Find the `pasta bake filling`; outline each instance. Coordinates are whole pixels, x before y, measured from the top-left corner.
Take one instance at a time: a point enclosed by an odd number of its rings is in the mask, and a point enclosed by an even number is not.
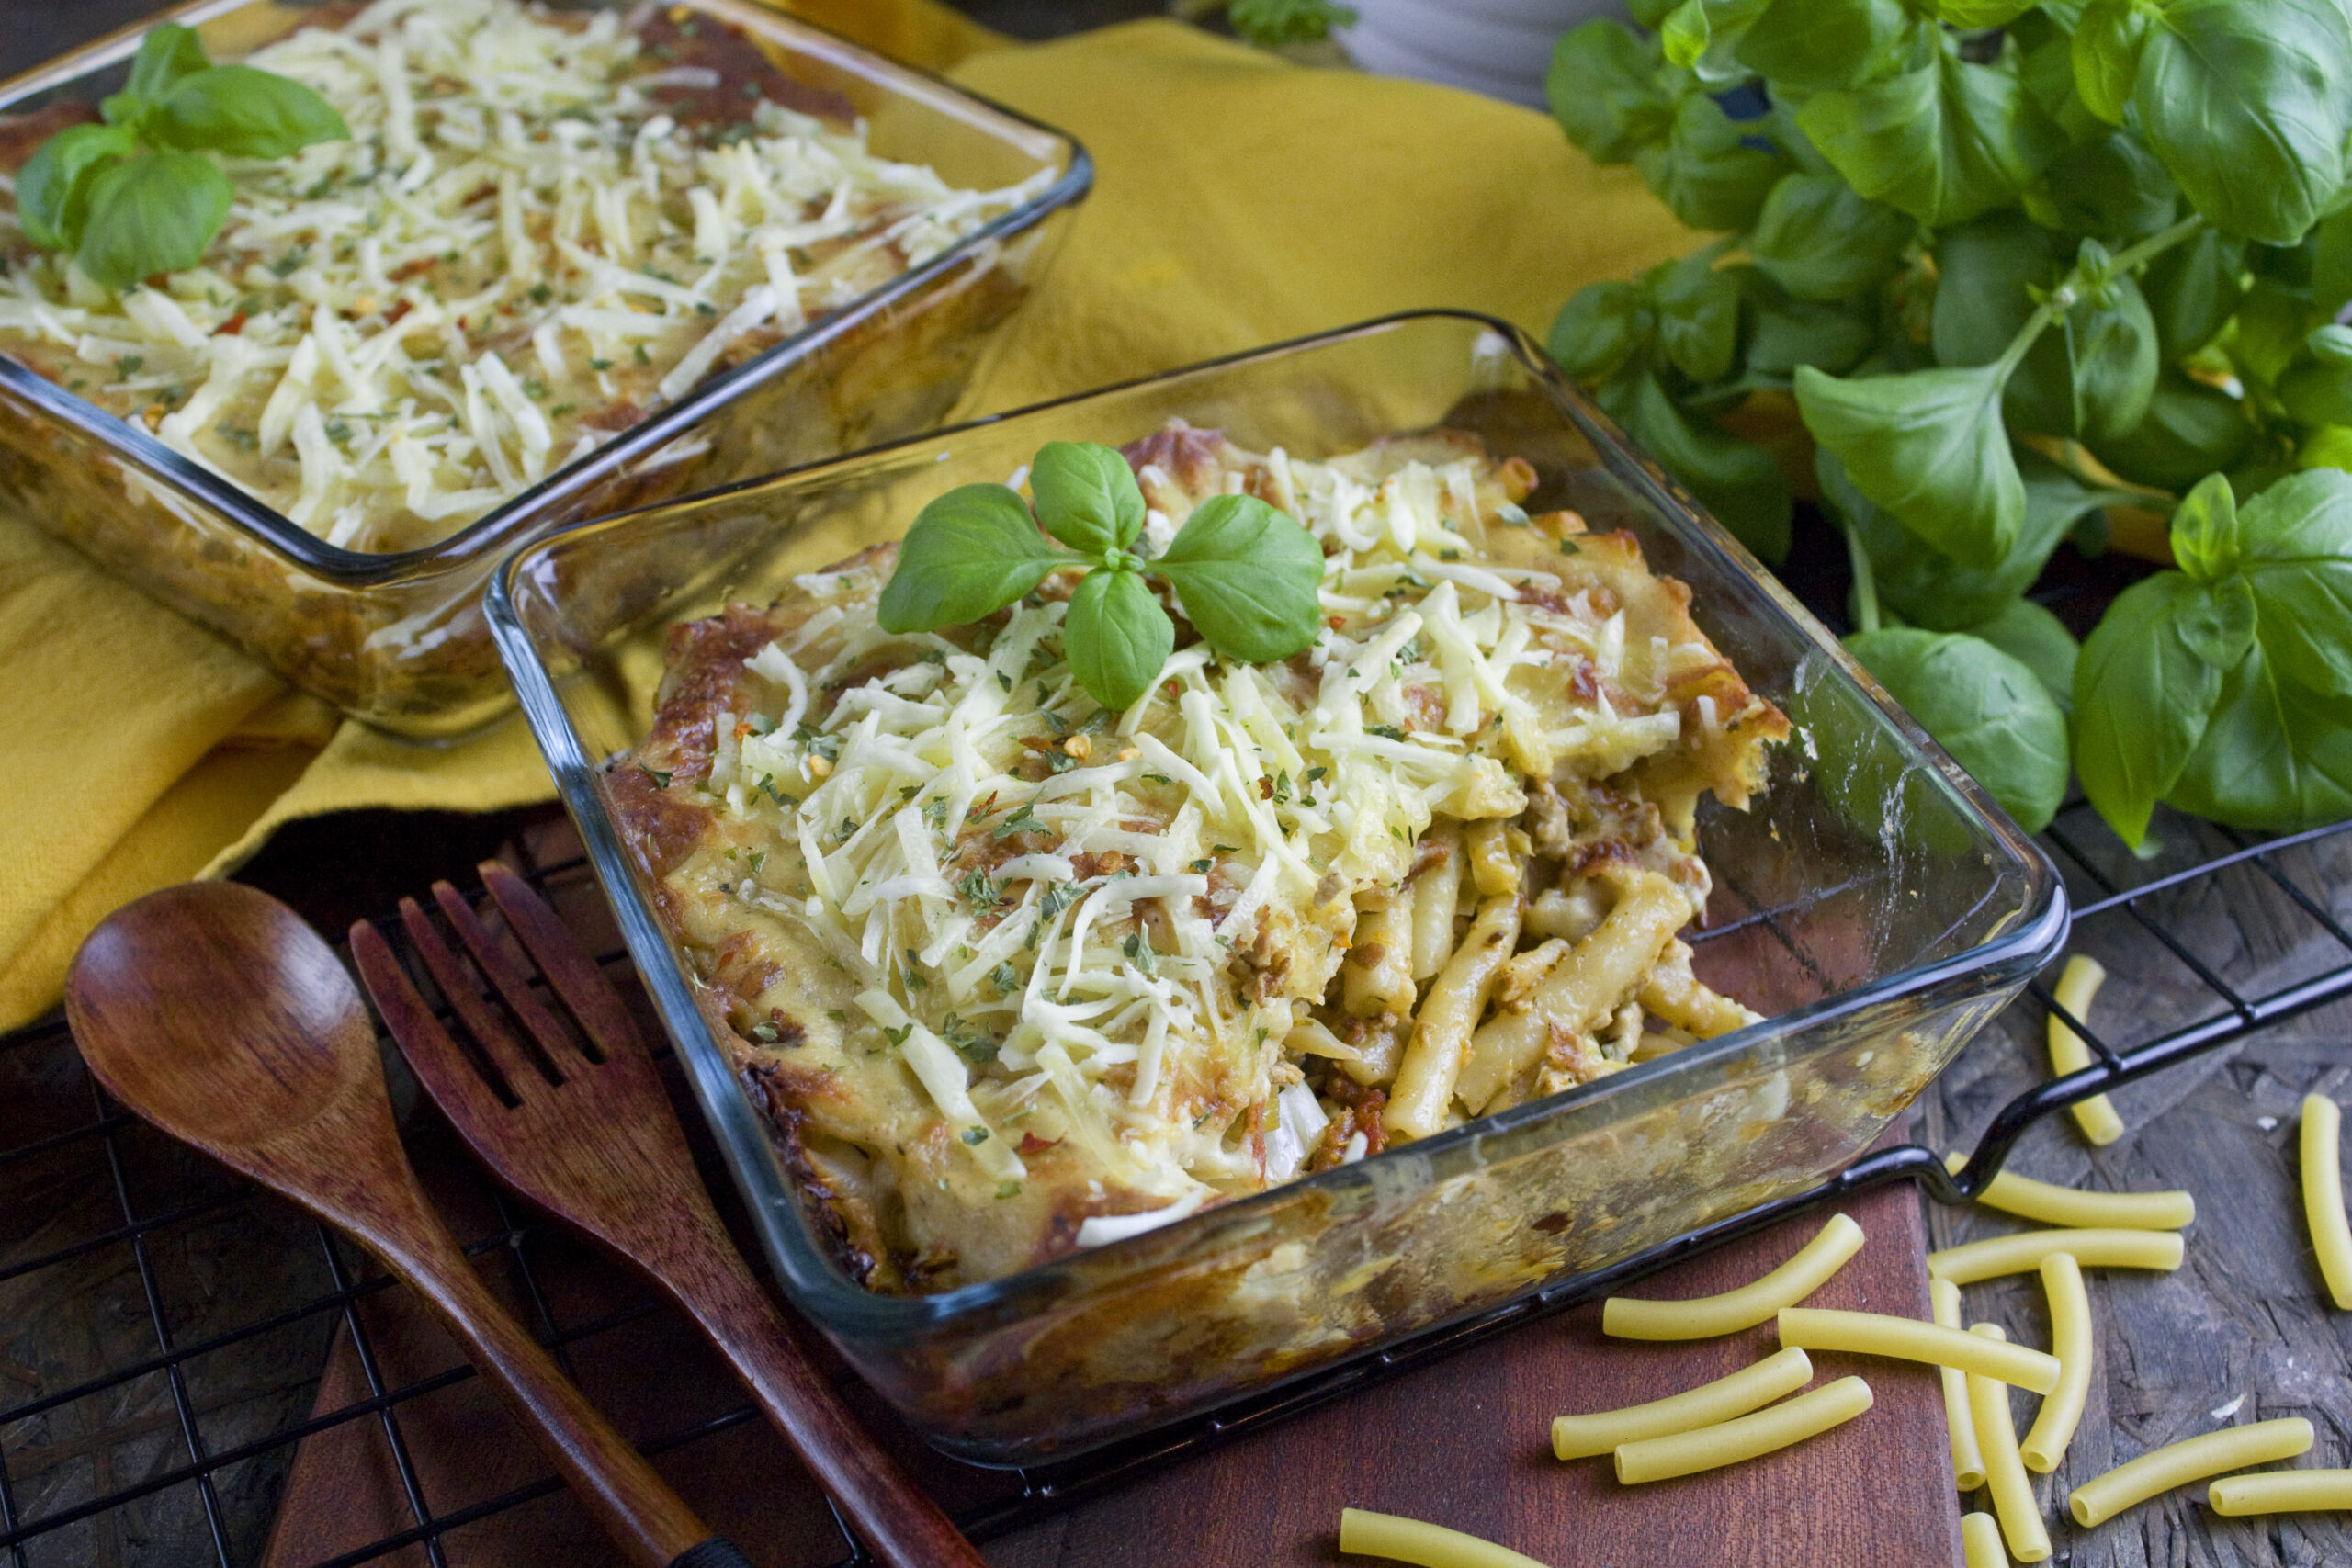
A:
[[[1695,840],[1701,795],[1743,808],[1788,726],[1698,630],[1684,585],[1649,571],[1631,534],[1592,534],[1574,513],[1527,513],[1535,472],[1453,432],[1424,433],[1314,462],[1175,423],[1125,450],[1149,507],[1143,548],[1156,554],[1209,495],[1246,491],[1303,523],[1323,548],[1322,631],[1304,653],[1263,667],[1219,659],[1185,626],[1155,686],[1125,713],[1102,711],[1074,682],[1060,645],[1071,580],[1059,577],[988,621],[942,633],[886,634],[875,612],[895,550],[880,545],[762,607],[739,604],[673,631],[653,731],[607,773],[611,800],[787,1162],[856,1276],[876,1290],[924,1292],[996,1277],[1587,1082],[1757,1018],[1696,977],[1682,933],[1704,910],[1712,884]]]

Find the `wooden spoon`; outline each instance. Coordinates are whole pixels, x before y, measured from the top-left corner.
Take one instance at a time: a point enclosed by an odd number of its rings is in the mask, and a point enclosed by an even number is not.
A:
[[[294,913],[263,893],[233,883],[200,883],[168,888],[118,910],[81,947],[67,981],[66,1011],[89,1068],[121,1103],[164,1130],[351,1234],[424,1298],[522,1420],[605,1531],[641,1568],[749,1568],[738,1551],[712,1532],[595,1409],[485,1287],[426,1202],[396,1134],[374,1031],[359,997],[332,949]]]

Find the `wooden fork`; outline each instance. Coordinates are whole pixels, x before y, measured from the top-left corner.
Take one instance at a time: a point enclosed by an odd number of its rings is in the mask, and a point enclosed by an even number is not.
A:
[[[350,950],[378,1010],[422,1083],[480,1158],[513,1190],[602,1242],[662,1286],[728,1359],[870,1551],[888,1568],[979,1568],[982,1559],[942,1511],[859,1425],[802,1352],[728,1235],[703,1188],[656,1068],[620,998],[550,908],[509,867],[489,861],[480,868],[492,902],[581,1031],[584,1051],[532,987],[526,969],[492,935],[472,906],[446,881],[434,885],[434,900],[481,974],[537,1047],[536,1057],[516,1040],[414,899],[400,905],[408,940],[481,1055],[469,1058],[439,1023],[382,936],[365,919],[351,927]]]

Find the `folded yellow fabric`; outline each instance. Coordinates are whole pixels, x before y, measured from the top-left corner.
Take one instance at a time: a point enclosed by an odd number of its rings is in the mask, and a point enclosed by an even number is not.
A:
[[[1398,310],[1443,305],[1486,310],[1540,331],[1574,288],[1686,251],[1692,241],[1625,169],[1595,169],[1544,116],[1445,88],[1294,65],[1170,21],[1131,24],[1044,45],[1011,47],[932,0],[792,0],[786,6],[863,42],[934,69],[1079,137],[1097,161],[1097,188],[971,411],[1001,410]],[[234,867],[284,821],[360,807],[493,810],[548,797],[552,790],[526,730],[513,718],[464,746],[420,749],[342,725],[220,639],[159,608],[26,525],[0,520],[0,702],[8,713],[0,795],[13,842],[0,860],[0,1028],[15,1027],[54,1003],[73,948],[107,911],[156,886]]]

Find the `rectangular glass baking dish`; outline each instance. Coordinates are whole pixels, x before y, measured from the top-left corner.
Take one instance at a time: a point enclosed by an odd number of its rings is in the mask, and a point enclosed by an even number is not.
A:
[[[1079,143],[1023,116],[745,0],[686,0],[681,7],[743,28],[789,76],[848,100],[866,121],[877,153],[934,166],[951,184],[994,190],[1045,174],[1040,191],[953,247],[807,326],[435,545],[391,554],[338,549],[155,439],[0,354],[0,506],[51,531],[166,604],[232,638],[296,683],[378,727],[413,737],[456,737],[480,728],[513,700],[481,615],[481,588],[514,547],[565,524],[763,474],[932,428],[949,416],[1056,251],[1070,211],[1091,187],[1091,164]],[[309,0],[198,0],[0,85],[0,115],[29,112],[63,97],[95,101],[117,87],[145,28],[165,19],[195,28],[214,60],[236,60],[292,30],[318,8]],[[571,8],[625,8],[625,0],[570,0]]]
[[[1857,1156],[2063,943],[2069,918],[2061,885],[2039,850],[1872,684],[1822,626],[1593,410],[1517,331],[1479,316],[1405,315],[1083,396],[564,533],[518,553],[491,586],[490,616],[529,718],[786,1292],[907,1418],[942,1450],[980,1463],[1025,1463],[1073,1455],[1567,1280],[1815,1182]],[[1766,1021],[1557,1096],[1005,1279],[927,1297],[877,1296],[851,1282],[813,1234],[680,956],[663,937],[642,867],[616,836],[600,766],[646,729],[665,628],[736,598],[763,603],[790,579],[903,529],[924,502],[958,483],[1003,479],[1049,439],[1129,442],[1174,416],[1227,431],[1242,446],[1322,457],[1394,432],[1447,424],[1532,463],[1540,480],[1529,510],[1572,505],[1597,529],[1633,529],[1655,569],[1690,583],[1701,627],[1798,727],[1750,813],[1712,808],[1701,829],[1717,895],[1696,944],[1701,975],[1768,1015]]]

